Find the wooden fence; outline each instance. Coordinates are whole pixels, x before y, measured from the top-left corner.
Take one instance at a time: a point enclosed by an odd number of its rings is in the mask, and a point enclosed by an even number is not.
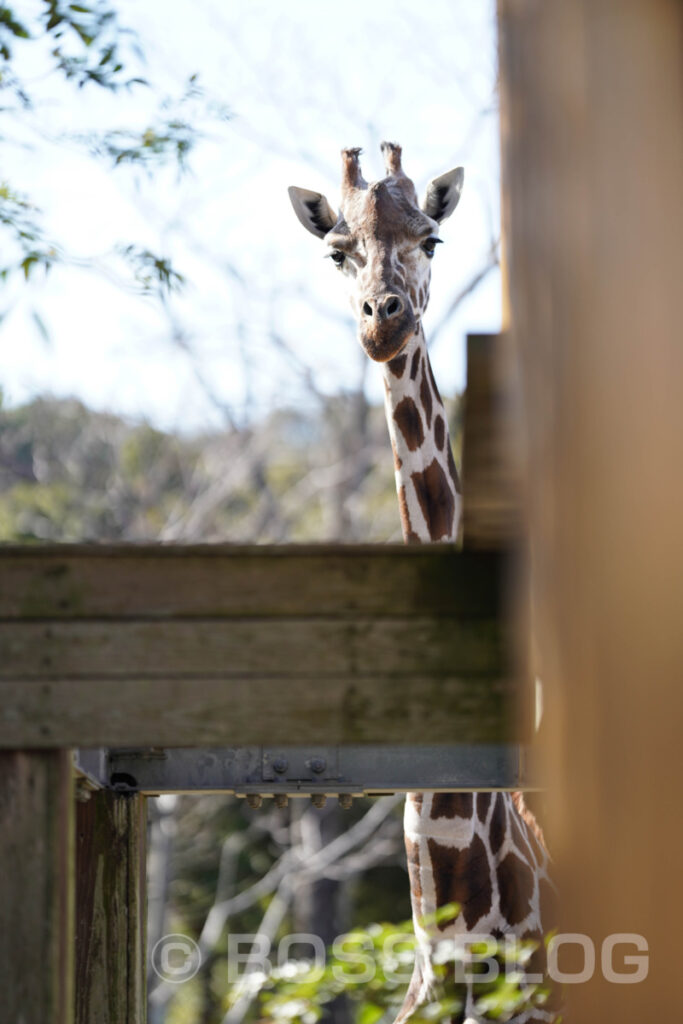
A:
[[[484,551],[478,515],[469,515],[464,552],[447,545],[378,547],[78,546],[5,547],[0,549],[0,863],[0,964],[4,1020],[42,1024],[143,1024],[145,1017],[145,796],[100,789],[74,809],[72,748],[219,748],[260,744],[339,745],[420,744],[419,757],[404,760],[402,780],[419,787],[429,756],[425,744],[465,745],[464,786],[521,782],[515,761],[504,752],[531,735],[533,711],[528,680],[515,660],[508,609],[514,577],[502,551]],[[486,538],[495,545],[496,506],[507,500],[477,468],[486,452],[487,467],[495,463],[486,410],[495,340],[472,338],[470,348],[482,347],[482,359],[472,359],[472,375],[482,375],[482,386],[471,388],[467,427],[471,500],[487,513]],[[195,755],[189,752],[173,764],[176,773]],[[502,757],[476,755],[493,747]]]

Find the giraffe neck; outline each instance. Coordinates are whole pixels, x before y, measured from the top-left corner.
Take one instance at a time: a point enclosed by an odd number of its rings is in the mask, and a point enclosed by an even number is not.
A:
[[[461,511],[460,484],[452,453],[445,410],[432,371],[422,327],[399,356],[383,365],[386,415],[394,456],[396,482],[404,541],[409,542],[452,541],[457,537]]]
[[[418,944],[413,978],[394,1024],[403,1024],[428,997],[435,978],[431,962],[435,947],[446,938],[456,942],[473,935],[487,935],[498,940],[507,936],[534,942],[538,948],[532,957],[535,976],[540,981],[546,972],[543,937],[553,919],[552,903],[554,890],[548,871],[548,856],[534,820],[525,807],[521,793],[408,793],[404,823],[414,925]],[[396,482],[404,540],[408,542],[455,541],[461,514],[460,484],[452,453],[445,410],[433,376],[422,328],[398,357],[384,364],[385,408],[394,457]],[[557,1018],[557,1007],[532,1005],[511,1018],[510,1024],[552,1024]],[[457,1020],[480,1021],[473,983],[467,982],[458,990],[463,1010]],[[438,907],[451,903],[459,905],[460,914],[427,928],[421,922],[432,919]]]

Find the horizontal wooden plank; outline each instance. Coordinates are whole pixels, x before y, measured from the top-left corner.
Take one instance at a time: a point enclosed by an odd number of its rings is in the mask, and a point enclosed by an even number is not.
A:
[[[484,619],[443,621],[423,618],[409,619],[252,619],[136,621],[107,620],[0,623],[0,680],[96,678],[207,676],[234,678],[256,674],[275,676],[285,681],[295,677],[324,678],[332,675],[355,674],[394,676],[465,674],[499,674],[503,669],[499,622]]]
[[[459,552],[449,545],[342,546],[338,545],[247,547],[216,545],[177,547],[154,545],[89,546],[53,545],[37,547],[0,546],[0,619],[13,619],[130,617],[155,618],[304,615],[343,615],[403,616],[417,613],[436,617],[494,615],[499,611],[503,560],[498,554]]]
[[[342,676],[316,681],[294,678],[284,686],[282,681],[258,677],[243,679],[138,679],[0,682],[0,747],[103,746],[215,746],[265,744],[424,743],[497,743],[518,740],[517,720],[514,710],[515,688],[510,681],[481,677],[358,677]]]
[[[0,549],[0,746],[191,746],[272,743],[301,744],[451,742],[503,742],[527,739],[515,710],[507,630],[501,615],[506,570],[502,556],[484,552],[459,553],[449,545],[270,547],[55,546]]]

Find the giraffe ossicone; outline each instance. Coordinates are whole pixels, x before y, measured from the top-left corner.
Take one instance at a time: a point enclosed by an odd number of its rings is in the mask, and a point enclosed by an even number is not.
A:
[[[433,375],[421,322],[428,303],[431,263],[438,241],[439,226],[457,207],[465,176],[461,166],[431,180],[420,204],[413,182],[403,172],[401,146],[385,142],[382,146],[387,176],[373,183],[366,182],[360,169],[360,149],[342,150],[341,204],[337,214],[323,193],[293,187],[288,190],[297,217],[308,231],[325,242],[331,259],[346,280],[357,321],[359,341],[370,358],[382,365],[385,388],[385,408],[392,446],[403,535],[407,542],[453,541],[457,539],[461,510],[460,484],[452,453],[445,410]],[[446,939],[458,944],[472,936],[535,941],[539,945],[527,970],[545,973],[543,937],[555,923],[551,910],[554,890],[548,871],[549,858],[538,826],[524,803],[522,793],[408,793],[404,823],[414,925],[418,946],[413,978],[394,1024],[401,1024],[428,998],[434,975],[431,962],[436,948]],[[475,983],[466,980],[461,987],[462,1005],[452,1023],[475,1024],[488,1018],[479,1011]],[[508,1019],[509,1024],[552,1024],[558,1011],[535,1001]],[[458,903],[458,915],[427,928],[424,923],[440,906]]]

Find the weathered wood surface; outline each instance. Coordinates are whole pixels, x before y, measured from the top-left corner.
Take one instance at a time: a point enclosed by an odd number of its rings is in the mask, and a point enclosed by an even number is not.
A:
[[[431,617],[490,616],[499,611],[501,588],[501,557],[494,555],[458,553],[451,545],[417,546],[391,545],[236,546],[220,545],[163,546],[159,545],[48,545],[0,546],[0,621],[70,618],[190,618],[303,615],[400,617],[418,612]]]
[[[0,706],[12,708],[13,724],[0,732],[0,741],[7,746],[30,734],[37,745],[54,746],[58,740],[76,746],[206,746],[276,744],[410,743],[429,735],[430,742],[500,742],[513,727],[508,720],[513,715],[514,687],[509,679],[432,677],[396,678],[359,676],[338,678],[286,680],[269,678],[211,679],[193,677],[32,683],[0,683]]]
[[[481,552],[461,553],[450,547],[340,548],[119,547],[111,548],[56,546],[41,549],[5,548],[0,553],[0,746],[141,745],[188,746],[272,743],[414,742],[416,736],[429,736],[431,742],[498,742],[520,737],[514,710],[517,694],[502,617],[505,571],[502,557]]]
[[[125,677],[174,678],[193,675],[226,679],[265,676],[287,680],[301,678],[324,680],[334,676],[374,675],[391,677],[442,676],[451,673],[491,675],[501,666],[500,629],[495,620],[437,621],[420,617],[389,619],[282,618],[266,619],[131,621],[63,621],[58,624],[28,623],[0,624],[0,681],[94,679],[113,682]]]
[[[75,1024],[143,1024],[146,1018],[145,871],[146,802],[144,797],[101,791],[92,795],[88,802],[77,804],[76,838],[76,960]]]
[[[596,968],[587,983],[571,985],[567,1020],[590,1024],[666,1021],[681,1018],[680,964],[683,842],[681,727],[683,720],[683,339],[681,297],[683,274],[683,6],[678,0],[501,0],[501,107],[503,131],[503,173],[512,334],[520,359],[529,465],[527,500],[533,557],[532,572],[539,667],[545,686],[544,765],[549,815],[546,824],[565,907],[559,931],[588,935],[596,951]],[[638,983],[618,984],[606,979],[601,957],[604,939],[613,934],[640,934],[649,946],[649,976]],[[628,939],[606,961],[625,976],[635,970],[624,958],[641,955]]]
[[[73,805],[71,760],[67,750],[47,751],[0,751],[0,987],[2,1003],[1,1020],[9,1022],[71,1024],[73,989]]]

